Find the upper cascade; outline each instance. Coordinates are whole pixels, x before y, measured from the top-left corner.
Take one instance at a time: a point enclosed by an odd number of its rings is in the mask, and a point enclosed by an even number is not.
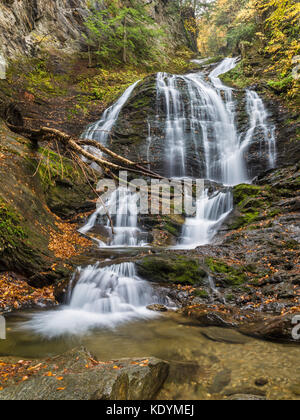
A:
[[[172,75],[165,73],[158,73],[154,79],[150,77],[141,83],[137,82],[127,89],[118,101],[104,113],[101,119],[87,129],[83,136],[106,144],[111,132],[110,147],[136,160],[143,158],[149,162],[149,167],[169,178],[200,178],[229,187],[243,183],[250,183],[258,168],[274,168],[276,161],[276,150],[275,127],[269,120],[269,115],[260,97],[256,92],[247,89],[244,100],[244,114],[249,116],[242,129],[237,122],[240,110],[238,106],[235,91],[222,83],[220,76],[237,66],[238,58],[225,58],[207,77],[202,72],[183,75]],[[222,191],[214,191],[211,196],[207,190],[197,200],[197,211],[194,219],[188,219],[182,233],[181,245],[186,247],[206,244],[212,241],[220,225],[233,208],[231,192],[229,188]],[[108,222],[106,228],[109,233],[109,246],[144,246],[146,242],[138,225],[136,210],[137,195],[121,187],[106,203],[108,209],[116,206],[118,210],[114,222],[115,228],[113,234]],[[98,223],[104,223],[98,216],[99,209],[81,230],[85,234]],[[249,162],[249,151],[254,149],[259,162],[253,169]],[[138,128],[134,135],[134,128],[136,123]]]

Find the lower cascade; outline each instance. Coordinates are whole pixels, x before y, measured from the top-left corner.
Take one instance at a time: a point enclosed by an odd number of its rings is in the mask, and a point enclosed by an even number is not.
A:
[[[69,289],[68,303],[57,311],[50,311],[34,315],[31,320],[22,325],[22,328],[29,329],[40,335],[51,338],[67,335],[78,335],[83,334],[95,328],[113,328],[119,324],[133,320],[154,318],[158,315],[146,307],[150,305],[159,303],[166,304],[165,300],[157,296],[149,284],[138,277],[136,273],[135,264],[129,262],[101,268],[97,265],[80,268],[74,276]]]

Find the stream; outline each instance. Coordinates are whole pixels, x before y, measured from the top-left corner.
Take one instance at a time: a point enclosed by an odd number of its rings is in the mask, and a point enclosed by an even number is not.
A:
[[[162,288],[154,286],[137,276],[134,262],[124,262],[104,267],[97,264],[78,268],[71,282],[65,304],[54,310],[29,311],[8,316],[8,339],[1,345],[0,354],[28,358],[37,358],[56,355],[82,344],[101,360],[109,360],[127,357],[155,356],[170,362],[171,369],[170,376],[158,397],[164,399],[215,399],[217,395],[252,394],[273,399],[296,398],[290,388],[298,381],[300,349],[296,346],[265,342],[246,337],[234,331],[213,327],[201,328],[175,313],[176,306]],[[276,146],[275,127],[268,121],[268,113],[261,98],[255,91],[247,90],[245,96],[249,121],[248,129],[242,135],[236,127],[237,112],[233,89],[223,85],[219,77],[236,66],[238,58],[226,58],[207,77],[201,72],[181,76],[159,73],[156,79],[157,118],[148,121],[147,160],[151,162],[151,144],[155,144],[155,125],[164,121],[164,167],[162,175],[173,179],[202,178],[221,187],[205,189],[197,199],[195,216],[186,218],[176,249],[193,249],[202,245],[211,244],[220,227],[233,208],[232,186],[244,183],[250,183],[252,178],[245,157],[257,129],[261,134],[261,156],[267,155],[266,170],[276,166]],[[130,248],[147,252],[151,247],[148,236],[139,225],[136,205],[137,201],[136,193],[121,186],[105,202],[108,211],[116,206],[119,210],[114,219],[114,233],[108,220],[100,216],[104,209],[99,207],[79,231],[87,236],[97,224],[106,232],[107,242],[98,241],[100,249],[105,249],[109,260],[111,254],[125,257],[130,255]],[[139,82],[128,88],[119,100],[105,112],[99,121],[86,129],[82,136],[107,144],[109,133],[117,122],[120,112],[131,96]],[[166,306],[170,310],[163,315],[147,308],[154,303]],[[195,164],[192,169],[187,163],[187,156],[192,150],[195,155]],[[255,381],[265,378],[268,383],[261,389],[255,386]],[[183,89],[189,99],[187,105],[182,96]],[[211,279],[213,293],[219,293]],[[89,152],[96,153],[100,152],[89,146]]]

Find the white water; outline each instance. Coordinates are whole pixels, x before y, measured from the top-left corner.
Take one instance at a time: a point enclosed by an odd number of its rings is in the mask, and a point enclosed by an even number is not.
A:
[[[107,228],[110,238],[108,244],[102,241],[98,241],[100,247],[105,247],[109,246],[114,247],[130,247],[146,245],[145,241],[140,239],[142,233],[138,227],[137,222],[137,215],[138,215],[136,202],[137,200],[136,195],[126,189],[121,187],[114,192],[107,202],[105,202],[105,206],[109,214],[114,215],[113,232],[110,221],[107,222]],[[117,102],[105,111],[101,119],[96,123],[92,125],[82,134],[82,138],[93,139],[106,146],[111,131],[116,123],[121,111],[133,92],[139,81],[138,81],[127,89]],[[96,212],[91,216],[85,225],[79,231],[84,234],[93,229],[99,218],[99,214],[104,211],[101,205]],[[88,147],[91,153],[97,154],[100,152],[92,147]],[[151,143],[151,138],[148,139]]]
[[[183,231],[181,242],[178,248],[185,248],[189,249],[210,243],[225,218],[229,215],[233,208],[232,197],[231,193],[216,192],[211,198],[209,195],[208,190],[205,190],[197,203],[197,212],[196,217],[186,219]]]
[[[147,319],[156,317],[158,313],[148,310],[146,306],[156,303],[161,303],[159,298],[155,295],[150,285],[137,276],[134,263],[124,263],[99,269],[98,265],[90,266],[78,270],[79,278],[73,290],[71,282],[69,301],[67,305],[56,311],[50,311],[34,315],[31,320],[22,325],[23,328],[32,330],[36,333],[50,339],[65,335],[82,335],[95,328],[113,328],[122,323],[142,318]]]
[[[247,90],[246,94],[247,104],[247,110],[249,117],[250,123],[250,127],[246,134],[245,138],[241,145],[241,150],[243,151],[247,149],[251,143],[252,139],[256,132],[256,130],[260,130],[262,135],[261,148],[261,155],[265,152],[267,153],[269,169],[274,168],[276,163],[276,147],[275,126],[268,123],[268,119],[269,115],[264,105],[262,100],[256,92],[254,91]]]
[[[103,114],[101,119],[87,128],[87,130],[83,133],[82,137],[87,139],[91,139],[95,140],[104,145],[106,145],[110,134],[112,129],[116,123],[120,113],[122,109],[130,97],[133,92],[139,81],[138,81],[128,88],[115,104],[108,108]]]
[[[107,245],[103,242],[100,243],[101,247],[114,247],[118,248],[125,247],[140,247],[146,245],[146,234],[141,231],[138,226],[138,204],[139,196],[135,193],[131,192],[128,188],[120,187],[113,192],[105,203],[105,209],[101,204],[99,207],[91,216],[85,226],[82,227],[79,231],[85,234],[91,230],[96,224],[101,215],[108,213],[110,214],[113,223],[108,219],[106,223],[106,231],[109,238]]]
[[[158,100],[162,96],[165,103],[166,120],[165,125],[165,171],[164,176],[171,178],[172,177],[181,177],[186,175],[186,158],[185,153],[186,149],[185,142],[185,123],[186,119],[183,100],[179,89],[178,88],[178,81],[180,77],[173,75],[169,75],[165,73],[158,73],[157,78],[157,84]]]
[[[235,58],[225,58],[209,75],[209,81],[205,80],[202,73],[194,73],[184,76],[170,75],[166,73],[157,73],[157,121],[164,120],[164,176],[178,178],[189,176],[188,154],[194,153],[197,176],[229,187],[251,181],[247,171],[246,153],[258,132],[261,136],[261,152],[268,156],[268,167],[274,167],[276,159],[275,127],[268,123],[268,114],[261,99],[256,92],[246,91],[247,110],[249,117],[249,128],[245,134],[238,133],[236,122],[236,106],[232,88],[225,86],[221,81],[219,76],[233,69],[239,60]],[[210,197],[206,191],[197,201],[197,217],[187,219],[183,232],[179,247],[192,248],[210,243],[216,234],[220,226],[232,209],[232,200],[230,188],[225,192],[214,194]],[[107,226],[110,239],[107,245],[112,247],[143,246],[146,242],[138,226],[136,195],[125,189],[119,189],[105,205],[109,212],[117,202],[118,207],[117,216],[114,220],[114,235],[108,221]],[[100,121],[88,129],[84,136],[95,138],[103,143],[107,141],[108,133],[101,131],[103,129],[112,130],[122,108],[129,98],[136,85],[136,83],[124,93],[117,103],[106,111]],[[99,211],[93,214],[80,232],[86,233],[92,229],[99,219]],[[148,120],[147,154],[146,158],[150,162],[153,137],[151,131],[151,124]],[[101,241],[100,246],[107,246]]]
[[[238,134],[235,121],[236,112],[232,89],[223,85],[219,76],[235,67],[237,59],[226,59],[209,75],[210,83],[205,81],[202,74],[192,74],[185,76],[175,76],[160,72],[157,77],[157,100],[164,102],[165,126],[165,175],[172,177],[187,177],[187,144],[191,143],[194,147],[198,169],[197,176],[229,186],[249,181],[247,173],[245,154],[258,130],[262,133],[261,152],[267,148],[268,163],[271,168],[275,165],[276,157],[275,130],[268,122],[268,115],[262,101],[254,91],[247,91],[246,95],[249,118],[249,128],[244,136]],[[51,338],[68,334],[83,334],[95,328],[113,328],[119,324],[140,318],[150,318],[158,315],[146,308],[153,303],[160,303],[149,284],[137,277],[134,263],[125,263],[102,269],[97,265],[79,269],[79,280],[70,294],[69,303],[60,310],[35,315],[25,326],[46,337]],[[196,216],[186,220],[179,248],[190,248],[211,243],[221,225],[233,208],[231,190],[217,191],[210,195],[207,189],[198,200]],[[110,213],[114,214],[113,209],[117,209],[114,219],[114,235],[109,221],[105,224],[110,238],[108,246],[119,247],[146,246],[142,233],[138,226],[137,196],[126,188],[121,187],[106,201],[105,206]],[[134,90],[136,83],[127,90],[117,103],[107,110],[100,121],[90,127],[83,136],[106,144],[109,134],[116,122],[121,110]],[[97,224],[103,210],[100,206],[80,232],[87,233]],[[150,160],[150,151],[153,139],[150,122],[148,121],[147,160]],[[183,86],[187,92],[188,104],[184,103]],[[107,245],[99,241],[101,247]],[[157,120],[161,119],[158,113]]]
[[[206,164],[206,179],[215,181],[227,186],[231,186],[250,182],[247,170],[245,155],[258,130],[262,131],[261,149],[267,148],[268,163],[270,168],[275,166],[276,154],[275,127],[268,123],[268,114],[261,99],[256,92],[246,91],[247,110],[250,122],[250,126],[244,137],[239,135],[236,124],[236,111],[233,96],[233,90],[222,83],[219,76],[233,69],[237,63],[237,59],[226,58],[223,62],[212,71],[209,76],[212,86],[203,80],[201,75],[197,74],[189,75],[183,78],[187,82],[191,106],[191,131],[198,133],[200,124]],[[232,192],[228,189],[227,193],[217,193],[210,198],[207,191],[197,200],[197,212],[196,217],[187,219],[183,229],[183,235],[178,248],[192,248],[211,243],[222,223],[230,213],[233,207]],[[199,136],[193,140],[195,144],[199,141]]]

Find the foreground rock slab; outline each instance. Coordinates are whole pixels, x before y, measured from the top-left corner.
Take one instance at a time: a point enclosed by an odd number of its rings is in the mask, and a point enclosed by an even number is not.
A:
[[[118,361],[104,362],[97,362],[88,351],[82,348],[74,350],[57,357],[43,361],[36,365],[36,361],[27,371],[34,372],[31,376],[22,378],[21,382],[17,381],[0,391],[0,400],[149,400],[154,399],[169,375],[169,363],[153,358],[147,359],[122,359]]]

